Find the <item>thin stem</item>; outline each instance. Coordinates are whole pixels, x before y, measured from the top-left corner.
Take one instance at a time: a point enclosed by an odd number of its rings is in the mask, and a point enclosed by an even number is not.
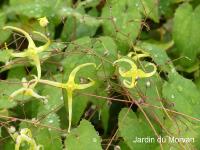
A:
[[[11,94],[10,97],[10,99],[12,99],[18,95],[24,92],[25,90],[26,92],[26,88],[21,88]]]
[[[27,56],[26,52],[20,52],[16,53],[11,53],[12,58],[13,57],[16,57],[23,58]]]
[[[65,85],[61,83],[48,80],[39,79],[38,82],[41,83],[53,86],[60,88],[63,88],[63,85]]]

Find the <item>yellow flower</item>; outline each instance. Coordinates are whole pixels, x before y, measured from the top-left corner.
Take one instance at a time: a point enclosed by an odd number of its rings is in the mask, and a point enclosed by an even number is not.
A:
[[[24,36],[27,38],[29,45],[28,43],[28,48],[26,49],[22,52],[15,53],[11,53],[11,56],[14,57],[23,57],[21,58],[25,57],[29,59],[34,66],[36,66],[38,75],[38,79],[42,78],[41,77],[41,67],[40,63],[39,54],[40,53],[47,49],[49,47],[50,43],[49,37],[48,39],[44,34],[43,34],[39,32],[34,31],[34,33],[39,35],[44,38],[47,42],[43,45],[38,47],[37,48],[34,42],[29,34],[23,30],[19,28],[11,26],[6,26],[2,29],[6,30],[4,29],[11,29],[21,33],[25,35]]]
[[[38,19],[39,21],[40,26],[42,27],[46,27],[47,26],[49,22],[46,16]]]
[[[30,146],[29,145],[29,150],[38,150],[43,149],[43,146],[41,145],[37,145],[35,141],[32,136],[32,134],[30,130],[31,129],[25,128],[24,128],[20,130],[20,133],[15,132],[14,134],[12,133],[10,133],[11,137],[13,138],[16,143],[15,146],[15,150],[19,150],[20,148],[20,144],[21,146],[23,142],[27,142]]]
[[[124,86],[128,88],[132,88],[136,86],[137,82],[137,80],[141,78],[145,78],[153,76],[156,72],[156,67],[153,63],[149,63],[144,67],[151,66],[153,67],[153,71],[149,73],[147,73],[143,71],[142,70],[137,68],[136,64],[134,62],[127,58],[122,58],[117,60],[112,64],[117,65],[115,64],[120,62],[124,62],[128,63],[131,67],[130,70],[126,71],[123,71],[122,67],[119,67],[119,73],[122,77],[131,78],[131,82],[128,82],[130,81],[124,79],[123,82]]]
[[[47,102],[47,98],[45,96],[41,96],[34,91],[34,88],[36,84],[36,82],[32,84],[31,84],[28,82],[27,82],[26,78],[22,78],[22,83],[23,87],[19,89],[12,93],[9,97],[11,99],[15,99],[13,98],[20,94],[27,95],[25,96],[30,96],[34,97],[38,99],[43,99],[45,104]],[[36,76],[35,78],[37,79]]]
[[[72,112],[72,98],[73,92],[74,90],[78,90],[85,89],[94,85],[95,83],[92,79],[88,78],[90,81],[89,83],[85,84],[76,84],[75,81],[75,77],[77,72],[83,67],[90,66],[88,65],[93,65],[95,67],[97,66],[93,63],[84,63],[86,64],[82,64],[73,69],[69,76],[68,81],[65,83],[60,83],[52,81],[46,80],[41,80],[43,79],[37,80],[41,83],[47,84],[53,86],[64,89],[66,90],[68,98],[68,107],[69,123],[68,132],[70,132],[71,128]]]

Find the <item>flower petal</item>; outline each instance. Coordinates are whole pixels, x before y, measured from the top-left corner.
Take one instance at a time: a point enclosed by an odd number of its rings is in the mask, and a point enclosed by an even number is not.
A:
[[[67,83],[73,82],[74,83],[75,78],[76,74],[81,68],[92,65],[93,66],[96,68],[96,64],[92,63],[84,63],[86,64],[82,64],[73,69],[69,76],[69,79]]]
[[[6,29],[11,29],[21,33],[24,34],[24,35],[27,39],[29,44],[28,47],[29,48],[35,48],[36,47],[34,42],[29,34],[25,31],[19,28],[11,26],[7,26],[3,27],[4,31]]]
[[[145,67],[150,66],[154,67],[153,68],[153,71],[148,73],[141,71],[143,70],[138,69],[138,72],[137,73],[139,78],[144,78],[153,76],[156,72],[157,70],[156,66],[152,63],[149,63],[145,65]]]
[[[47,42],[43,45],[39,47],[37,47],[37,52],[39,53],[45,50],[49,47],[50,43],[50,39],[45,35],[40,32],[34,31],[32,32],[36,34],[37,34],[44,38]]]
[[[135,71],[137,68],[137,67],[135,63],[129,59],[125,58],[122,58],[117,60],[112,64],[116,65],[116,63],[121,62],[126,62],[131,65],[131,66]]]
[[[90,87],[94,85],[95,83],[95,81],[89,78],[87,78],[91,81],[89,83],[85,84],[75,84],[77,90],[78,88],[80,90],[81,89],[85,89]]]
[[[130,82],[127,80],[123,80],[123,83],[126,88],[132,88],[136,86],[137,82],[136,80],[132,80],[132,82]]]

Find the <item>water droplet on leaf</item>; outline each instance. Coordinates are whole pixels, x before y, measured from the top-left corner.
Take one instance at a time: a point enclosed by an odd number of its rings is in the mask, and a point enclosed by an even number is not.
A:
[[[49,120],[49,123],[53,123],[53,120]]]
[[[176,71],[175,68],[171,69],[172,74],[173,73],[177,72]]]
[[[151,84],[150,81],[147,81],[146,84],[147,87],[150,87]]]
[[[96,140],[98,139],[94,138],[91,140],[95,143],[98,141]]]

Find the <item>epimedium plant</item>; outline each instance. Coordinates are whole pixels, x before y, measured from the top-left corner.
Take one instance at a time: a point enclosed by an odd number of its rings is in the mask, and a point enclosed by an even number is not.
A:
[[[0,118],[1,124],[0,131],[0,149],[11,150],[27,149],[34,150],[44,149],[57,150],[61,149],[74,150],[98,150],[105,149],[138,150],[148,149],[152,150],[185,149],[200,149],[199,139],[200,135],[199,126],[200,116],[199,87],[199,47],[198,32],[199,2],[193,0],[189,1],[165,0],[126,0],[122,1],[112,0],[76,0],[54,0],[50,1],[40,0],[3,0],[0,4],[0,49]]]

